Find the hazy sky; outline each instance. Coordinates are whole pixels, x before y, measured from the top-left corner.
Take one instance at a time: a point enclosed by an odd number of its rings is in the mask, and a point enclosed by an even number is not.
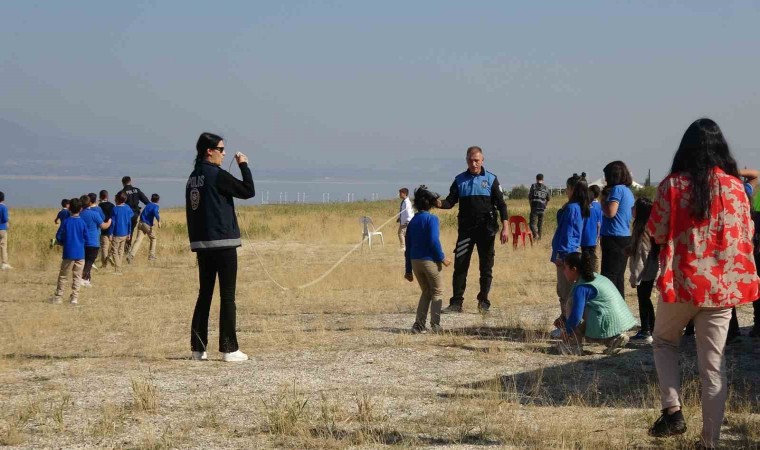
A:
[[[17,165],[0,164],[0,176],[19,170],[29,134],[64,141],[65,154],[147,166],[163,161],[189,161],[199,132],[206,130],[225,134],[228,148],[249,153],[256,170],[268,171],[379,168],[419,173],[436,169],[436,160],[447,162],[447,171],[429,176],[449,180],[464,163],[463,152],[470,144],[484,147],[487,168],[493,168],[505,185],[527,183],[539,170],[555,181],[584,170],[597,179],[605,162],[623,158],[642,182],[648,167],[655,179],[664,175],[684,130],[693,119],[707,115],[720,123],[741,165],[760,166],[758,123],[760,116],[760,2],[699,1],[562,2],[452,1],[253,1],[229,2],[149,1],[110,2],[98,1],[37,2],[2,1],[0,36],[0,120],[29,132],[7,137],[0,158]],[[46,148],[51,171],[55,174],[60,151]],[[186,170],[166,176],[186,177]]]

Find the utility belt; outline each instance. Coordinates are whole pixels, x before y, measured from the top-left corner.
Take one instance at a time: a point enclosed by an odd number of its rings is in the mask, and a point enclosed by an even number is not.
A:
[[[483,214],[473,217],[459,217],[458,224],[459,232],[476,233],[487,233],[490,235],[494,235],[498,232],[499,228],[496,211],[492,211],[489,213]]]

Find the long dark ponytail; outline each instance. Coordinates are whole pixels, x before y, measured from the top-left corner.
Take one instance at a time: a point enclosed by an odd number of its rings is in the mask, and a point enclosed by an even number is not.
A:
[[[573,189],[572,197],[569,199],[568,203],[577,203],[580,205],[582,217],[590,217],[590,205],[591,201],[588,187],[586,179],[586,173],[584,172],[579,176],[575,174],[567,180],[566,188]]]
[[[693,122],[685,131],[678,149],[675,154],[670,174],[677,173],[689,174],[691,181],[691,192],[690,207],[692,217],[696,219],[706,219],[709,215],[713,173],[713,168],[718,167],[728,174],[739,178],[739,174],[737,164],[730,152],[729,147],[718,125],[712,120],[708,118],[702,118]]]
[[[224,139],[220,136],[209,132],[205,132],[200,135],[196,144],[196,150],[197,152],[194,164],[196,168],[202,163],[206,156],[206,150],[216,147]]]

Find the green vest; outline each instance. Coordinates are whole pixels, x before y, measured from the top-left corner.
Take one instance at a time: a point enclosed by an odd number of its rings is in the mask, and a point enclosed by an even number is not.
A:
[[[760,192],[752,196],[752,209],[757,212],[760,211]]]
[[[591,338],[602,339],[616,336],[630,329],[636,325],[636,321],[624,300],[615,286],[608,278],[595,273],[595,278],[592,282],[580,279],[573,285],[572,294],[574,294],[575,288],[581,285],[590,285],[596,289],[597,295],[587,301],[584,314],[586,327],[585,336]]]

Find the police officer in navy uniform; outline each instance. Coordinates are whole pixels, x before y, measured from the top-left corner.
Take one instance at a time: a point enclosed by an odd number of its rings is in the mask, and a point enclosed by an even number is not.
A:
[[[122,180],[123,189],[119,192],[124,192],[127,198],[125,202],[133,211],[133,215],[131,221],[131,226],[129,238],[125,245],[125,253],[128,254],[130,249],[133,235],[141,212],[140,203],[141,201],[146,207],[150,202],[146,195],[138,188],[131,185],[131,176],[124,176]]]
[[[208,343],[208,318],[216,279],[218,274],[220,289],[220,308],[219,349],[222,354],[222,361],[237,362],[248,360],[248,356],[239,349],[236,334],[236,308],[235,303],[237,264],[237,247],[242,246],[233,198],[248,199],[256,195],[247,156],[236,152],[235,159],[239,166],[243,180],[239,180],[221,168],[225,154],[225,144],[221,136],[210,133],[202,133],[196,145],[197,153],[195,167],[188,179],[186,187],[186,216],[191,250],[197,254],[200,287],[191,325],[192,360],[205,360]]]
[[[477,296],[479,312],[488,312],[491,304],[488,297],[492,281],[492,272],[495,252],[494,248],[496,235],[499,231],[499,217],[502,224],[500,240],[503,245],[508,241],[508,216],[507,207],[497,177],[483,168],[484,156],[481,148],[474,146],[467,149],[466,158],[468,170],[456,176],[446,199],[437,201],[437,208],[450,209],[459,202],[458,225],[458,237],[454,252],[453,294],[448,307],[444,309],[444,313],[461,313],[469,266],[473,249],[477,246],[479,258],[480,280],[480,290]]]

